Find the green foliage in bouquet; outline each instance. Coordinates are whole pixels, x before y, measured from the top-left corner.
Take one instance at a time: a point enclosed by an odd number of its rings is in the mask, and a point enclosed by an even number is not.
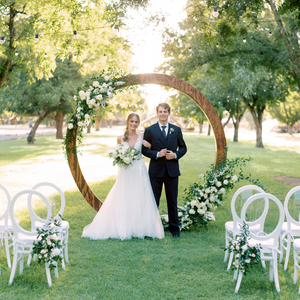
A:
[[[224,249],[229,251],[229,253],[233,252],[235,260],[231,268],[233,269],[237,269],[242,272],[246,275],[249,268],[255,264],[256,264],[261,260],[260,251],[261,248],[259,244],[251,248],[249,245],[249,226],[244,222],[239,235],[237,235],[236,239],[230,241],[228,247]]]
[[[63,245],[59,237],[59,228],[61,219],[49,219],[49,222],[41,228],[37,228],[38,235],[37,236],[37,241],[35,241],[32,251],[32,255],[37,255],[38,263],[49,263],[49,267],[51,270],[55,268],[58,262],[61,262],[63,258]]]

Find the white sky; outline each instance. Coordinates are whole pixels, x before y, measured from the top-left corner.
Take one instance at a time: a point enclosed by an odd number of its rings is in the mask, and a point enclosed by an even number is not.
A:
[[[135,66],[134,74],[147,73],[153,73],[155,68],[164,62],[164,57],[162,51],[162,31],[164,27],[176,27],[178,23],[185,18],[185,12],[183,12],[183,8],[184,8],[187,0],[151,0],[150,5],[146,11],[142,10],[132,12],[131,14],[132,18],[128,24],[128,29],[123,34],[130,40],[133,45],[132,49],[134,54],[133,58],[133,62]],[[144,89],[146,93],[145,97],[149,108],[149,112],[154,112],[157,104],[165,101],[168,96],[168,92],[161,86],[157,85],[145,85]],[[164,26],[161,21],[158,26],[151,25],[147,26],[143,23],[151,14],[153,15],[158,12],[158,15],[165,16],[166,21]]]

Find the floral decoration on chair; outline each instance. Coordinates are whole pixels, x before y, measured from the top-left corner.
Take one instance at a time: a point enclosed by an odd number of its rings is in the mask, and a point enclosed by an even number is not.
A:
[[[234,252],[235,256],[235,262],[233,262],[232,269],[241,271],[245,275],[250,267],[259,262],[261,258],[260,255],[260,250],[261,248],[259,244],[253,247],[250,247],[248,242],[250,238],[249,236],[250,232],[249,230],[249,226],[244,222],[241,230],[241,234],[237,235],[235,240],[231,240],[229,243],[228,248],[224,248],[230,252]]]
[[[37,228],[38,235],[37,236],[37,241],[34,242],[34,246],[32,250],[32,255],[37,255],[38,261],[40,263],[49,263],[50,270],[53,270],[57,265],[57,263],[62,261],[63,257],[63,245],[59,236],[59,230],[56,228],[60,226],[61,219],[49,219],[49,223],[45,224],[42,228]]]

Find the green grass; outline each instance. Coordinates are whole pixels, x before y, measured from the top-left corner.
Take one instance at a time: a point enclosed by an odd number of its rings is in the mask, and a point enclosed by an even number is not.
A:
[[[243,280],[238,295],[234,294],[235,284],[232,280],[233,272],[226,272],[226,265],[223,261],[224,255],[224,223],[231,219],[230,200],[234,191],[230,192],[216,212],[216,222],[210,224],[208,229],[199,229],[181,233],[181,240],[174,240],[168,232],[163,240],[135,239],[127,241],[114,240],[92,241],[81,237],[83,227],[91,222],[96,213],[85,201],[79,191],[70,191],[65,193],[67,203],[64,218],[70,222],[69,261],[65,271],[59,268],[59,279],[55,279],[52,273],[53,287],[48,288],[44,265],[34,263],[29,267],[25,267],[23,275],[19,276],[17,272],[12,286],[8,286],[10,269],[3,267],[0,277],[0,299],[254,299],[297,299],[298,285],[293,285],[293,263],[291,254],[288,270],[284,273],[283,265],[279,264],[279,275],[281,294],[277,294],[274,283],[269,282],[268,271],[257,265]],[[278,175],[293,177],[299,177],[299,171],[296,165],[300,158],[300,154],[292,150],[283,151],[278,148],[265,147],[265,149],[257,149],[252,142],[234,143],[228,142],[229,157],[252,157],[253,161],[245,168],[245,173],[251,173],[254,178],[258,178],[269,191],[283,201],[286,194],[291,187],[278,182],[273,177]],[[213,138],[205,136],[185,135],[189,152],[181,160],[181,173],[179,191],[179,204],[183,204],[184,189],[199,179],[199,173],[204,173],[215,160],[215,146]],[[22,145],[17,141],[9,142],[11,149],[15,149],[15,160],[26,159],[28,155],[56,154],[59,149],[57,144],[48,137],[34,145],[36,153],[22,154]],[[90,187],[100,199],[104,199],[116,179],[113,177]],[[0,265],[6,265],[4,249],[0,250]],[[164,197],[161,201],[160,211],[167,210]],[[240,182],[234,190],[248,183]],[[0,151],[5,155],[8,150]],[[89,144],[89,137],[85,143]],[[52,143],[54,148],[49,149]]]

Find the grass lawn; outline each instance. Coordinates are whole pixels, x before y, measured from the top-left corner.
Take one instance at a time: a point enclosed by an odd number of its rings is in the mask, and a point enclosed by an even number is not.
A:
[[[216,221],[210,224],[208,230],[200,228],[181,233],[181,239],[174,240],[168,231],[164,240],[134,239],[126,241],[113,240],[99,241],[92,241],[81,237],[83,227],[91,222],[96,213],[85,201],[79,191],[70,191],[65,193],[67,203],[64,218],[70,222],[69,255],[70,261],[66,266],[66,270],[59,269],[59,279],[55,279],[52,273],[53,287],[48,288],[44,266],[35,262],[29,267],[25,266],[23,275],[18,276],[18,269],[12,286],[8,286],[10,271],[6,266],[6,260],[3,247],[0,252],[0,263],[2,270],[0,277],[0,299],[255,299],[298,299],[298,285],[293,285],[293,262],[291,254],[288,270],[283,272],[283,264],[278,265],[281,294],[277,294],[274,283],[269,282],[268,265],[266,271],[259,265],[252,269],[248,276],[244,276],[238,295],[234,294],[235,284],[232,280],[234,271],[226,271],[226,265],[223,261],[224,255],[224,222],[231,220],[230,203],[231,196],[237,188],[249,183],[241,181],[227,197],[215,213]],[[251,173],[253,178],[259,178],[266,189],[283,201],[286,194],[293,186],[288,186],[275,180],[274,176],[299,177],[299,168],[300,154],[293,148],[283,150],[267,146],[263,149],[256,149],[253,142],[242,142],[236,143],[228,142],[229,157],[252,157],[253,161],[245,168],[245,173]],[[215,143],[212,137],[193,135],[185,135],[189,152],[181,159],[181,173],[179,189],[179,204],[183,204],[184,189],[198,180],[200,173],[204,173],[214,161],[215,153]],[[50,137],[42,137],[41,142],[28,146],[19,140],[13,141],[2,141],[0,146],[1,166],[18,160],[40,155],[52,155],[60,153],[60,142],[55,141]],[[90,186],[100,199],[104,199],[114,183],[115,178],[111,178]],[[166,211],[166,201],[162,197],[160,211]],[[102,144],[101,153],[110,152]],[[8,159],[3,162],[3,157]]]

